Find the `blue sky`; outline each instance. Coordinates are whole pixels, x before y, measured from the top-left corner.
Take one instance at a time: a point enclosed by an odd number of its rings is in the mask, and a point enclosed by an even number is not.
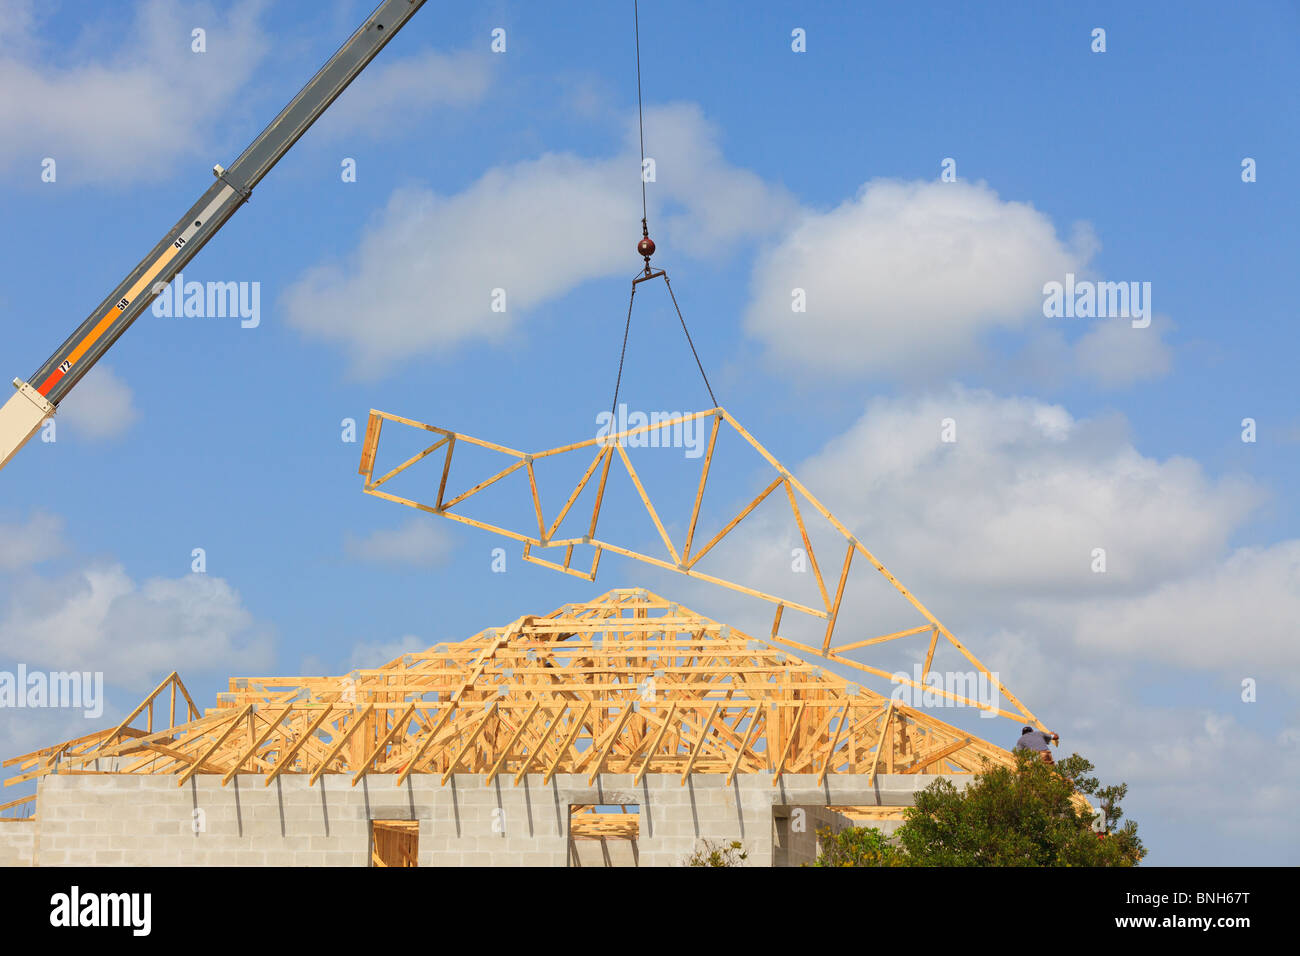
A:
[[[644,3],[642,33],[651,228],[719,400],[834,510],[1062,739],[1123,780],[1155,863],[1295,863],[1299,833],[1291,808],[1300,742],[1300,514],[1289,492],[1300,456],[1293,378],[1298,66],[1294,4],[1112,4],[698,4]],[[54,443],[35,440],[5,469],[0,507],[0,667],[104,670],[110,721],[176,666],[196,697],[210,700],[229,674],[339,672],[627,585],[641,584],[743,628],[765,628],[768,613],[688,580],[607,557],[594,585],[526,565],[510,543],[361,495],[357,444],[340,437],[374,407],[532,451],[591,437],[613,390],[640,216],[630,4],[428,4],[185,271],[186,280],[260,283],[260,322],[144,315],[60,409]],[[228,164],[369,12],[366,2],[36,4],[0,1],[1,324],[8,376],[28,376],[202,192],[212,163]],[[632,408],[692,411],[710,405],[661,288],[639,294],[622,395]],[[1063,276],[1150,284],[1154,321],[1045,318],[1040,287]],[[734,577],[772,590],[791,583],[786,531],[757,522],[748,549],[725,557]],[[4,756],[93,729],[73,714],[29,711],[0,716]],[[719,514],[745,503],[766,481],[750,461],[718,476]],[[663,487],[695,468],[676,449],[646,464]],[[976,720],[989,738],[1009,745],[1018,727]],[[939,444],[940,420],[952,417],[958,442]],[[808,312],[789,311],[794,287],[807,290]],[[1109,555],[1104,577],[1089,568],[1094,547]],[[873,604],[850,623],[870,637]],[[192,549],[205,549],[206,575],[191,573]],[[191,51],[192,28],[207,30],[207,52]],[[508,570],[492,573],[492,549],[503,545]],[[507,291],[506,313],[488,308],[496,287]],[[806,30],[807,52],[791,51],[792,29]],[[506,29],[506,52],[489,51],[496,27]],[[1242,419],[1256,420],[1257,441],[1242,442]]]

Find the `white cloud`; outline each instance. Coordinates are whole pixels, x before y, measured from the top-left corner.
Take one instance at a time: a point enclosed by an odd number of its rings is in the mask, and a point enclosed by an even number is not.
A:
[[[1080,376],[1109,388],[1165,374],[1171,361],[1161,334],[1171,325],[1163,316],[1146,329],[1133,329],[1125,322],[1092,320],[1072,347],[1064,339],[1062,320],[1043,318],[1043,284],[1061,280],[1067,272],[1084,273],[1097,244],[1087,225],[1079,224],[1068,242],[1059,237],[1049,218],[1026,203],[1003,200],[985,184],[874,180],[863,185],[855,197],[826,212],[808,210],[755,264],[745,322],[747,331],[768,346],[775,364],[796,374],[875,375],[896,379],[935,374],[988,359],[989,338],[1000,331],[1022,337],[1029,351],[1007,367],[1015,373],[1035,372],[1058,383],[1064,376]],[[803,290],[806,312],[793,312],[795,289]]]
[[[31,36],[35,23],[35,0],[0,0],[0,49],[12,53],[20,49],[29,50],[32,44]]]
[[[921,577],[931,592],[995,603],[1007,599],[1097,597],[1133,594],[1194,571],[1223,550],[1229,535],[1262,500],[1262,492],[1246,480],[1211,480],[1194,461],[1178,457],[1161,461],[1141,454],[1130,442],[1122,423],[1114,419],[1076,420],[1064,408],[1028,398],[1001,398],[988,392],[955,388],[916,399],[875,399],[856,423],[796,469],[806,486],[904,581]],[[1092,550],[1106,548],[1107,574],[1092,573]],[[953,419],[956,442],[940,440],[944,419]]]
[[[1204,708],[1187,717],[1176,710],[1159,723],[1147,716],[1144,725],[1154,736],[1150,750],[1130,746],[1126,760],[1116,762],[1116,771],[1148,791],[1146,798],[1169,808],[1190,824],[1204,819],[1208,811],[1221,818],[1219,826],[1231,833],[1281,842],[1268,844],[1274,854],[1284,846],[1295,847],[1298,836],[1293,794],[1300,783],[1296,747],[1277,736],[1245,727],[1230,715]],[[1224,784],[1222,774],[1224,767],[1260,768],[1237,785]],[[1125,740],[1122,729],[1117,727],[1116,738]]]
[[[1231,691],[1221,696],[1183,692],[1177,705],[1152,703],[1148,673],[1138,667],[1118,672],[1112,657],[1087,650],[1075,656],[1055,655],[1055,672],[1043,685],[1027,687],[1062,724],[1062,753],[1081,752],[1095,763],[1103,783],[1125,781],[1130,791],[1123,803],[1127,816],[1138,822],[1152,855],[1147,862],[1163,865],[1201,864],[1230,858],[1246,865],[1285,863],[1300,839],[1300,828],[1291,797],[1300,783],[1297,743],[1286,730],[1266,730],[1244,714],[1255,705],[1242,703]],[[1199,836],[1194,842],[1181,839],[1190,826]]]
[[[49,156],[58,162],[58,182],[121,182],[153,178],[167,171],[177,159],[205,154],[214,118],[224,113],[265,55],[268,45],[258,22],[265,0],[246,0],[225,10],[212,4],[147,0],[135,6],[134,16],[113,19],[114,28],[81,37],[70,65],[43,62],[34,55],[35,48],[52,46],[33,33],[39,23],[28,3],[15,7],[19,15],[7,25],[0,57],[0,131],[0,172],[22,166],[37,177],[42,159]],[[191,30],[200,25],[207,30],[207,53],[191,52]]]
[[[727,160],[722,149],[720,131],[706,120],[699,106],[684,103],[648,109],[645,118],[646,152],[655,161],[656,181],[648,185],[651,233],[666,255],[680,251],[705,259],[727,252],[739,241],[763,237],[793,221],[799,212],[795,200],[784,189]],[[615,160],[616,180],[620,197],[628,197],[628,167],[633,170],[631,188],[635,197],[639,159],[634,153],[634,133],[629,131],[625,155]],[[627,248],[628,228],[621,219],[615,248],[620,252]],[[671,262],[662,255],[656,262]],[[633,244],[639,238],[633,229]]]
[[[10,524],[0,523],[0,572],[10,572],[26,568],[62,554],[67,549],[63,537],[65,522],[61,517],[43,512],[36,511],[22,524]]]
[[[396,640],[387,642],[360,642],[353,647],[348,662],[347,671],[378,668],[407,653],[423,650],[430,646],[428,642],[414,635],[407,634]]]
[[[943,366],[970,355],[984,334],[997,329],[1021,329],[1036,315],[1041,322],[1042,287],[1045,281],[1082,270],[1091,252],[1089,237],[1081,232],[1068,244],[1059,239],[1050,220],[1027,203],[1004,201],[985,184],[878,181],[867,182],[855,197],[827,213],[810,212],[756,263],[745,327],[780,355],[814,369],[845,373],[910,371],[919,366]],[[807,313],[792,312],[792,289],[806,290]]]
[[[438,107],[467,107],[481,101],[492,83],[491,54],[485,47],[482,52],[444,53],[429,49],[400,59],[381,59],[371,64],[344,92],[313,128],[316,138],[334,138],[359,133],[375,137],[392,137],[410,129],[418,120]]]
[[[0,760],[5,760],[103,729],[111,729],[125,714],[114,701],[103,700],[104,712],[96,717],[88,716],[85,708],[63,707],[25,708],[0,711]],[[36,781],[29,782],[1,790],[6,796],[1,802],[8,802],[27,793],[35,793]],[[32,769],[15,766],[0,769],[0,778],[6,779],[24,774]],[[133,707],[140,701],[138,697],[127,706]]]
[[[398,529],[374,531],[364,538],[359,539],[349,534],[345,540],[345,549],[350,556],[361,560],[391,564],[433,566],[447,562],[453,544],[445,530],[431,519],[413,517]]]
[[[1062,753],[1077,750],[1095,762],[1104,783],[1126,780],[1132,789],[1124,805],[1145,831],[1156,863],[1194,863],[1231,851],[1253,854],[1249,862],[1281,862],[1300,836],[1289,796],[1297,785],[1294,694],[1300,669],[1300,540],[1234,550],[1229,542],[1265,497],[1249,480],[1210,477],[1196,461],[1142,454],[1116,419],[1077,419],[1058,405],[955,388],[919,399],[871,401],[861,419],[792,471],[1033,711],[1063,736]],[[721,564],[699,569],[777,594],[798,597],[788,556],[799,536],[775,515],[757,512],[736,530],[746,535]],[[919,620],[865,562],[856,562],[839,628],[840,640],[871,637]],[[656,589],[710,616],[763,634],[772,610],[664,572]],[[1014,739],[1016,726],[948,709],[937,714],[1005,747]],[[1240,680],[1256,677],[1261,699],[1289,713],[1289,725],[1274,726],[1240,699]],[[924,654],[924,640],[918,646],[881,645],[849,656],[890,669],[897,665],[885,652]],[[1108,571],[1092,574],[1089,553],[1095,544],[1107,547]],[[935,660],[939,669],[970,666],[942,645]],[[823,570],[833,582],[841,552],[819,549]],[[957,424],[957,443],[940,443],[940,421],[950,416]],[[781,632],[800,640],[800,616],[786,610]],[[1207,839],[1183,846],[1177,839],[1191,825]],[[817,545],[819,520],[803,510]]]
[[[1128,782],[1130,795],[1122,802],[1127,816],[1136,820],[1152,854],[1149,864],[1182,865],[1223,860],[1226,846],[1242,864],[1278,863],[1300,837],[1300,828],[1289,797],[1300,783],[1297,743],[1285,730],[1268,730],[1246,715],[1255,705],[1241,702],[1235,683],[1214,678],[1186,681],[1170,703],[1152,689],[1168,680],[1169,669],[1155,670],[1129,653],[1114,653],[1114,648],[1072,644],[1069,634],[1035,629],[1031,632],[1004,633],[978,639],[980,656],[997,669],[1026,704],[1062,736],[1058,756],[1079,752],[1095,763],[1102,783]],[[1002,721],[976,721],[975,732],[1005,746],[1015,737],[1015,728]],[[1204,839],[1189,842],[1179,839],[1190,826]],[[1276,693],[1261,680],[1262,694]]]
[[[1226,560],[1127,600],[1091,603],[1080,606],[1074,615],[1076,638],[1080,644],[1099,652],[1147,657],[1254,679],[1277,678],[1300,687],[1300,547],[1300,541],[1291,540],[1266,547],[1251,547],[1235,550]]]
[[[57,578],[28,577],[16,580],[8,595],[8,608],[0,625],[0,652],[34,667],[104,672],[106,684],[135,689],[147,687],[175,668],[185,679],[197,673],[265,669],[271,661],[269,636],[257,626],[237,593],[225,580],[197,574],[171,579],[155,578],[136,583],[119,563],[88,566]]]
[[[1112,321],[1071,328],[1069,345],[1060,321],[1043,317],[1043,284],[1072,272],[1083,276],[1097,243],[1084,224],[1066,241],[1048,218],[1026,203],[1003,200],[985,184],[871,181],[855,197],[829,212],[800,210],[789,193],[725,157],[718,132],[692,103],[650,109],[645,132],[657,179],[649,185],[651,231],[661,249],[704,258],[725,255],[742,242],[778,237],[755,263],[744,327],[797,372],[914,376],[984,359],[993,332],[1012,333],[1033,347],[1010,368],[1023,374],[1026,362],[1054,380],[1076,375],[1112,388],[1164,374],[1171,362],[1161,334],[1171,324],[1162,317],[1149,328],[1118,330]],[[601,160],[558,153],[491,169],[460,193],[445,197],[423,188],[398,189],[346,258],[309,268],[285,293],[288,321],[306,334],[346,348],[354,376],[374,379],[402,360],[424,352],[448,353],[469,342],[503,342],[528,312],[594,278],[622,274],[635,259],[637,136],[633,125],[618,156]],[[342,304],[362,298],[369,304],[364,324]],[[792,289],[806,291],[807,312],[792,313]],[[494,290],[504,290],[506,312],[492,311]]]
[[[343,346],[351,357],[353,374],[375,378],[398,361],[423,352],[445,354],[468,341],[503,341],[523,314],[593,278],[634,272],[638,261],[633,248],[639,236],[638,157],[634,126],[618,156],[602,160],[550,152],[536,159],[491,169],[461,193],[447,197],[422,189],[398,189],[346,260],[309,269],[285,294],[288,322],[308,334]],[[649,110],[646,134],[656,146],[657,180],[650,188],[652,202],[664,204],[664,227],[654,235],[664,250],[675,244],[722,255],[740,238],[764,234],[790,215],[794,204],[784,192],[725,162],[717,143],[717,134],[694,106],[682,105]],[[507,312],[491,311],[494,289],[505,290]],[[367,305],[364,323],[343,303],[365,299]]]
[[[66,425],[75,432],[96,440],[118,437],[127,431],[139,416],[133,404],[133,393],[129,386],[106,365],[100,363],[84,377],[60,404],[57,412],[56,425]]]
[[[1058,405],[958,388],[917,399],[875,399],[857,422],[792,471],[905,585],[1033,708],[1049,698],[1027,692],[1027,683],[1047,688],[1065,672],[1078,679],[1071,661],[1114,661],[1118,680],[1139,664],[1159,664],[1169,673],[1207,673],[1235,684],[1248,675],[1296,683],[1300,662],[1295,623],[1300,620],[1300,540],[1233,551],[1231,539],[1266,499],[1266,491],[1246,478],[1209,476],[1195,460],[1146,456],[1133,445],[1122,422],[1114,418],[1076,419]],[[804,603],[818,603],[811,573],[792,573],[790,553],[802,543],[784,500],[759,508],[697,570]],[[841,614],[840,640],[866,638],[921,623],[919,615],[863,560],[854,565]],[[713,618],[766,632],[772,610],[680,579],[660,584]],[[844,544],[805,506],[804,515],[829,589],[834,589]],[[787,612],[781,630],[796,640],[809,640],[817,622]],[[877,666],[896,667],[895,655],[925,649],[902,642],[869,651]],[[716,500],[701,533],[707,535],[746,502]],[[942,421],[955,422],[957,442],[941,442]],[[1093,572],[1095,548],[1105,548],[1106,573]]]
[[[1173,324],[1165,316],[1155,315],[1147,328],[1135,328],[1127,318],[1092,320],[1093,326],[1075,342],[1074,357],[1078,374],[1104,387],[1121,387],[1138,381],[1161,377],[1170,370],[1172,362],[1170,351],[1161,335]]]

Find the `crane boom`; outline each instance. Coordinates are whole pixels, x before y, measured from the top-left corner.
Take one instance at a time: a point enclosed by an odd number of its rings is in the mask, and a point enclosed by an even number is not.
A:
[[[13,379],[17,391],[0,409],[0,468],[4,467],[57,408],[59,403],[178,273],[225,224],[263,178],[426,1],[424,0],[384,0],[306,85],[228,168],[213,167],[216,180],[165,236],[28,380]]]

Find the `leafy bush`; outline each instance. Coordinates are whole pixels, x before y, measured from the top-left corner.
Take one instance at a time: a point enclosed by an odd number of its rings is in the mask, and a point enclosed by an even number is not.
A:
[[[1015,768],[986,766],[965,789],[959,790],[949,781],[941,778],[916,794],[914,804],[905,813],[905,823],[888,839],[875,828],[856,828],[825,836],[817,866],[1135,866],[1147,854],[1132,820],[1119,825],[1123,812],[1118,803],[1128,794],[1125,783],[1102,788],[1096,778],[1088,775],[1095,767],[1078,753],[1052,766],[1042,761],[1033,752],[1017,751]],[[1095,796],[1102,807],[1099,831],[1093,827],[1097,812],[1084,806],[1079,794]]]
[[[725,843],[703,840],[701,846],[687,858],[685,865],[695,867],[741,867],[748,856],[741,841],[732,841]]]
[[[848,828],[835,833],[827,826],[816,831],[820,841],[820,854],[812,866],[903,866],[907,864],[904,854],[892,844],[882,831],[874,827],[864,827]]]

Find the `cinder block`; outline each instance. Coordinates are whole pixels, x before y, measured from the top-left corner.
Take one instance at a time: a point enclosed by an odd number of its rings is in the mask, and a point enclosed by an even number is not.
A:
[[[814,774],[788,775],[774,788],[769,775],[741,775],[729,786],[717,775],[694,777],[686,788],[674,774],[653,775],[634,786],[632,774],[604,774],[590,787],[583,775],[560,775],[544,786],[538,773],[517,788],[506,777],[489,787],[479,775],[457,775],[454,789],[425,776],[411,778],[411,786],[393,787],[393,775],[368,776],[365,785],[352,789],[344,776],[326,778],[323,788],[305,786],[305,777],[285,776],[272,788],[262,788],[255,774],[240,778],[238,787],[220,788],[218,780],[200,774],[193,786],[175,787],[175,779],[108,775],[45,778],[40,785],[42,836],[35,854],[67,862],[94,863],[98,855],[121,851],[128,866],[179,863],[210,865],[262,862],[333,865],[367,865],[371,817],[420,819],[420,860],[431,865],[544,865],[543,859],[563,866],[568,860],[568,807],[573,803],[636,802],[642,810],[639,865],[677,865],[703,838],[743,840],[753,866],[772,862],[772,805],[801,805],[809,812],[827,802],[826,787],[816,787]],[[870,789],[858,778],[832,779],[831,800],[835,803],[905,805],[927,780],[881,774]],[[196,835],[191,829],[196,792],[207,830]],[[0,829],[0,863],[18,852]],[[797,861],[812,853],[792,845],[784,852],[786,862]],[[809,829],[836,818],[810,812]],[[505,832],[494,832],[493,821],[504,819]]]

